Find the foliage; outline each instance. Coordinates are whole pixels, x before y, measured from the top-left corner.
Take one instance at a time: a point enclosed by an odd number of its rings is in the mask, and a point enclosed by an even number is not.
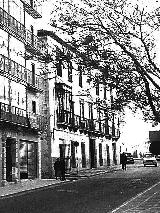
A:
[[[151,119],[160,121],[159,106],[159,97],[160,87],[157,83],[160,77],[160,72],[158,63],[156,61],[156,46],[157,42],[156,38],[159,28],[159,24],[158,15],[159,9],[155,0],[149,1],[137,0],[133,1],[129,0],[79,0],[78,2],[74,0],[64,0],[60,1],[58,0],[53,3],[51,18],[51,24],[57,31],[57,33],[63,35],[67,38],[71,46],[81,53],[81,61],[86,67],[89,70],[97,69],[101,71],[104,82],[112,88],[116,88],[117,97],[115,103],[121,110],[130,103],[134,103],[133,111],[140,107],[144,113],[145,119]]]

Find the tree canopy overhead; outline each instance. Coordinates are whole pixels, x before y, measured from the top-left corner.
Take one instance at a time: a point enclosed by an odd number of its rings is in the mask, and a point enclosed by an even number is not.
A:
[[[147,0],[149,1],[137,0],[82,0],[77,1],[75,0],[57,0],[52,3],[51,24],[58,35],[67,39],[71,46],[84,55],[86,59],[82,57],[82,61],[87,69],[97,69],[101,71],[103,77],[103,81],[110,86],[116,89],[117,96],[115,104],[119,105],[119,108],[122,109],[131,103],[134,104],[134,109],[140,108],[143,111],[145,119],[151,119],[160,122],[159,99],[160,88],[159,84],[160,78],[160,69],[157,58],[158,58],[157,51],[157,39],[159,31],[159,9],[157,0]]]

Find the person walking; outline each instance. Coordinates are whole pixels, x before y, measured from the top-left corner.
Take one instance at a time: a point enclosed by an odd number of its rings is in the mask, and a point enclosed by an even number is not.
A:
[[[65,160],[66,159],[62,158],[60,160],[60,164],[61,176],[62,174],[61,179],[63,182],[65,179]]]
[[[123,152],[121,156],[121,162],[123,171],[124,170],[126,170],[127,158],[126,154]]]
[[[61,180],[61,176],[60,171],[61,173],[60,168],[60,162],[59,158],[57,158],[54,164],[55,176],[56,180],[59,176]]]

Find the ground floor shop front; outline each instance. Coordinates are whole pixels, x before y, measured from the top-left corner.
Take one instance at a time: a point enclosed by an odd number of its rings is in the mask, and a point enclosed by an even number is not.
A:
[[[3,128],[1,131],[0,129],[0,181],[1,185],[6,185],[7,183],[20,181],[22,179],[31,179],[40,178],[41,174],[40,169],[41,171],[40,156],[40,150],[41,144],[40,142],[38,133],[29,132],[21,129],[14,130],[12,129],[5,130],[4,132]]]
[[[56,158],[61,158],[65,159],[66,165],[66,171],[74,171],[72,170],[78,171],[78,170],[95,168],[103,166],[107,166],[119,164],[120,148],[120,147],[117,140],[109,139],[105,137],[96,137],[92,135],[88,135],[78,132],[71,132],[67,130],[68,129],[64,130],[57,129],[57,131],[55,130],[54,134],[54,138],[51,142],[52,146],[52,164],[54,165]]]

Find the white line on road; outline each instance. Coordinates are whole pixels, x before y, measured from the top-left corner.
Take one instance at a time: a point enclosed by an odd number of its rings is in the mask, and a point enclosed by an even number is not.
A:
[[[125,202],[120,206],[116,208],[116,209],[111,212],[112,213],[114,213],[119,210],[123,207],[126,206],[126,205],[134,200],[144,194],[148,191],[155,187],[156,186],[160,184],[160,182],[159,182],[155,184],[146,190],[140,193],[134,197],[130,199],[130,200]],[[149,198],[153,196],[154,195],[150,196]],[[147,199],[144,201],[145,202]]]

